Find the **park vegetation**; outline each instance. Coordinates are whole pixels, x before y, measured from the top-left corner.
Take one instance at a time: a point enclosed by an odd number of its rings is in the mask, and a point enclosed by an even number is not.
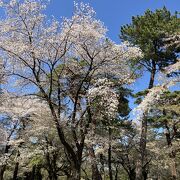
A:
[[[178,90],[180,62],[179,58],[180,42],[180,21],[178,12],[172,13],[164,7],[153,12],[148,10],[141,16],[132,17],[132,22],[121,27],[119,37],[122,43],[118,44],[107,37],[107,29],[101,21],[97,19],[95,11],[88,4],[80,3],[74,3],[74,11],[71,18],[62,18],[59,22],[53,17],[46,17],[45,12],[48,2],[39,0],[9,0],[0,2],[1,10],[5,12],[0,21],[0,159],[0,180],[66,180],[149,180],[180,180],[180,109],[179,105],[180,99],[180,94]],[[134,94],[133,84],[142,77],[150,75],[147,88]],[[128,103],[134,99],[136,105],[131,109]]]

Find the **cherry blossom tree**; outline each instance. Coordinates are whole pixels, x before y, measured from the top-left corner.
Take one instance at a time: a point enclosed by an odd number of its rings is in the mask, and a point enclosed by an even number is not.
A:
[[[8,74],[15,81],[10,84],[14,87],[22,90],[21,95],[31,95],[25,104],[27,107],[32,105],[34,110],[38,110],[32,97],[34,95],[47,106],[50,114],[50,118],[47,123],[49,123],[56,128],[59,138],[67,154],[67,159],[70,163],[69,174],[69,179],[80,179],[80,175],[83,151],[86,137],[91,128],[93,132],[93,124],[98,123],[105,115],[109,120],[116,116],[117,107],[116,85],[121,86],[133,82],[135,78],[134,74],[128,66],[129,59],[135,59],[142,55],[140,49],[132,46],[126,42],[124,44],[118,45],[107,38],[106,33],[107,29],[104,27],[103,23],[95,19],[95,12],[89,5],[83,4],[75,4],[75,11],[71,19],[65,18],[60,23],[54,19],[48,21],[43,12],[46,6],[45,1],[25,0],[21,2],[14,0],[0,3],[5,10],[7,15],[6,19],[0,21],[0,48],[3,60],[7,62],[6,70]],[[18,115],[33,114],[30,110],[16,108],[15,111]],[[98,112],[93,106],[94,101],[101,100]],[[70,127],[67,135],[65,131],[65,127]],[[38,112],[37,123],[39,117],[42,118],[40,112]],[[112,98],[107,98],[109,94]]]
[[[163,178],[167,175],[177,179],[178,175],[176,163],[177,162],[179,141],[177,139],[179,128],[177,116],[173,115],[171,119],[161,122],[161,127],[156,134],[156,127],[160,120],[155,118],[167,115],[173,107],[172,102],[177,104],[177,98],[172,99],[163,97],[171,87],[179,83],[179,58],[175,63],[161,69],[157,85],[148,89],[147,93],[135,110],[136,119],[132,122],[129,117],[128,96],[130,92],[127,87],[138,78],[137,69],[132,68],[132,64],[136,64],[138,59],[142,59],[143,55],[140,49],[126,41],[118,45],[107,37],[107,29],[101,21],[96,19],[96,13],[88,4],[80,3],[74,3],[74,11],[71,18],[63,18],[59,21],[52,17],[48,18],[44,13],[49,1],[35,0],[3,0],[0,4],[5,11],[6,18],[0,20],[0,81],[1,85],[0,104],[0,161],[0,179],[15,179],[19,178],[34,179],[47,179],[56,180],[60,177],[76,180],[80,180],[81,178],[98,180],[103,179],[117,180],[121,176],[134,180],[137,179],[136,174],[137,164],[139,160],[139,144],[142,128],[140,122],[145,114],[148,125],[146,135],[145,149],[148,155],[143,164],[150,171],[148,175],[153,178],[161,173]],[[164,39],[163,44],[177,54],[179,49],[178,33]],[[164,153],[160,149],[165,149]]]

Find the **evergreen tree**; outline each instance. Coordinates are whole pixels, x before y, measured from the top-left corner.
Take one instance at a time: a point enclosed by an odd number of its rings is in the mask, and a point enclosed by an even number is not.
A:
[[[168,35],[171,35],[178,32],[180,29],[180,20],[178,17],[178,13],[173,14],[165,8],[158,9],[154,12],[150,11],[149,9],[141,16],[132,17],[132,23],[125,25],[121,27],[121,33],[120,38],[124,41],[128,41],[131,43],[140,47],[144,54],[143,59],[138,59],[135,63],[142,65],[145,69],[151,73],[151,76],[149,84],[149,88],[152,88],[154,83],[154,78],[157,71],[160,70],[170,64],[172,64],[177,61],[177,54],[178,48],[173,48],[169,46],[165,46],[167,40],[165,41]]]
[[[167,46],[167,42],[165,40],[167,37],[178,32],[180,29],[180,20],[178,17],[178,13],[173,14],[165,8],[158,9],[154,12],[147,10],[144,15],[140,16],[132,17],[132,23],[125,25],[121,27],[121,33],[120,38],[124,41],[128,41],[134,45],[136,45],[140,47],[144,54],[143,58],[135,60],[132,64],[141,65],[145,70],[149,71],[151,75],[148,88],[149,89],[153,88],[154,84],[155,76],[158,71],[161,70],[167,66],[173,64],[177,62],[177,56],[178,48],[172,48],[172,46]],[[147,135],[147,123],[146,112],[142,120],[142,125],[140,137],[139,154],[139,159],[137,162],[137,170],[136,175],[138,180],[147,179],[147,155],[146,151]]]

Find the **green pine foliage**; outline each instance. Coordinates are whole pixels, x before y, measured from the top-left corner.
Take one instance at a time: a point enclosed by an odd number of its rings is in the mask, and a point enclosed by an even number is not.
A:
[[[161,69],[169,64],[171,64],[175,62],[177,57],[176,53],[173,48],[165,48],[165,44],[164,39],[169,35],[171,35],[177,32],[179,32],[180,28],[180,20],[176,11],[173,15],[169,10],[167,10],[165,6],[164,8],[160,9],[158,9],[154,12],[148,9],[144,14],[145,15],[137,16],[133,16],[132,18],[132,22],[131,24],[127,24],[121,27],[121,31],[120,38],[124,41],[128,41],[133,44],[139,46],[142,50],[144,54],[144,57],[141,61],[137,60],[137,63],[139,63],[144,66],[147,70],[151,71],[152,63],[152,61],[154,61],[158,68]]]

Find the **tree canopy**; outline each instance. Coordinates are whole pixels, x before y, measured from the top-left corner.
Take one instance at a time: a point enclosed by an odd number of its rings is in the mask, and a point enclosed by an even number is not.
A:
[[[0,83],[1,87],[0,100],[0,180],[43,179],[56,180],[60,179],[77,180],[83,179],[104,180],[111,180],[128,179],[132,180],[161,179],[178,179],[180,162],[179,133],[179,91],[171,91],[171,87],[175,86],[179,81],[179,70],[180,66],[177,54],[179,50],[178,27],[178,19],[177,14],[171,15],[167,9],[160,9],[155,12],[147,11],[144,16],[133,17],[133,24],[122,27],[122,35],[125,41],[120,44],[113,42],[107,35],[107,29],[101,21],[96,18],[95,10],[87,4],[81,3],[75,3],[72,17],[58,21],[53,18],[49,19],[44,13],[48,2],[39,0],[11,0],[9,1],[0,1],[1,6],[5,12],[5,18],[0,20]],[[137,70],[137,62],[151,67],[152,63],[155,62],[154,82],[156,71],[159,71],[160,78],[156,87],[153,83],[145,92],[139,92],[138,106],[131,111],[129,100],[134,98],[132,84],[141,76]],[[158,44],[155,50],[150,51],[154,44],[152,39],[156,39]],[[149,37],[148,33],[151,29],[153,33]],[[138,23],[139,33],[136,28]],[[133,110],[135,116],[131,115]]]

